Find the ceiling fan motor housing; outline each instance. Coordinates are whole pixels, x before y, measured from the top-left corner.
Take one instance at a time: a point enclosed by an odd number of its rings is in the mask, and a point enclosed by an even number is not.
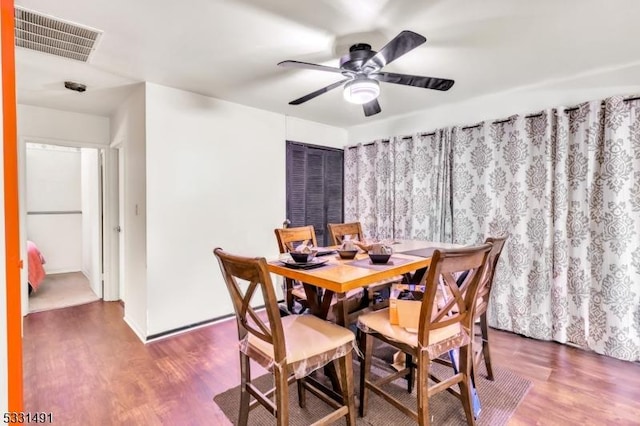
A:
[[[362,43],[351,46],[349,53],[341,57],[339,64],[342,69],[355,72],[360,72],[362,69],[362,65],[369,59],[374,56],[377,52],[372,50],[370,45]]]

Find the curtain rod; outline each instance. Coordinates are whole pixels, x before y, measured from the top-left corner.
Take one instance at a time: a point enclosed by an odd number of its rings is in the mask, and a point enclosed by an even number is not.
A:
[[[500,124],[505,123],[511,121],[511,119],[505,119],[501,120],[497,120],[492,122],[492,124]],[[534,118],[539,117],[543,115],[542,111],[541,113],[533,114],[525,116],[525,118]],[[477,125],[462,127],[462,130],[477,128],[481,126],[481,124],[477,124]],[[623,99],[624,102],[632,101],[636,100],[640,100],[640,97],[632,97]],[[578,109],[581,107],[577,106],[575,107],[568,108],[563,111],[568,112],[579,110]],[[607,103],[602,100],[601,105],[603,106]]]
[[[623,99],[624,102],[627,102],[636,100],[640,100],[640,95],[639,97],[635,97],[627,98]],[[565,109],[566,112],[569,112],[574,111],[579,109],[579,107],[573,107]],[[603,101],[602,100],[601,104],[603,107],[606,103],[607,102]]]
[[[505,119],[493,121],[492,124],[500,124],[505,123],[511,121],[511,118]],[[543,116],[543,111],[539,113],[535,114],[526,115],[525,118],[534,118]],[[463,130],[471,129],[480,127],[483,124],[476,124],[478,125],[467,126],[460,128]],[[622,100],[625,102],[637,100],[640,100],[640,96],[636,97],[626,98]],[[579,109],[579,106],[564,109],[565,112],[569,112],[574,111]],[[420,136],[432,136],[436,134],[436,132],[432,132],[428,133],[421,133]],[[364,146],[370,146],[376,143],[375,142],[371,142],[361,145]],[[387,144],[391,139],[383,139],[382,142]],[[412,138],[412,136],[404,136],[400,139],[408,139]],[[348,147],[348,149],[352,149],[357,147],[357,145]],[[601,105],[605,106],[605,101],[601,101]]]
[[[424,137],[429,136],[433,136],[437,133],[435,132],[430,132],[426,133],[419,133],[419,136]],[[414,136],[409,135],[404,136],[400,137],[400,139],[407,140],[405,139],[410,139]],[[371,142],[367,143],[361,145],[363,146],[370,146],[375,144],[375,142]],[[381,142],[384,143],[389,143],[390,139],[386,138],[388,139],[382,139]],[[353,149],[358,147],[358,145],[355,145],[347,147],[349,149]]]

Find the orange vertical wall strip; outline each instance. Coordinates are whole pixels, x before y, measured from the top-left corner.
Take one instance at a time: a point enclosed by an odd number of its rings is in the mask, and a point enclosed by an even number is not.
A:
[[[5,226],[6,268],[7,333],[8,395],[8,410],[15,412],[23,411],[22,331],[20,271],[21,264],[20,253],[19,213],[18,172],[15,71],[14,22],[14,0],[0,0],[0,36],[2,80],[3,138]]]

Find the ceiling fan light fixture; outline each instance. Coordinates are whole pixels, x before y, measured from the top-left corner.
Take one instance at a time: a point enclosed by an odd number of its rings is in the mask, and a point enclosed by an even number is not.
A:
[[[375,99],[379,96],[380,90],[378,81],[368,78],[357,78],[346,83],[344,87],[343,95],[345,100],[351,103],[358,104],[365,104]]]

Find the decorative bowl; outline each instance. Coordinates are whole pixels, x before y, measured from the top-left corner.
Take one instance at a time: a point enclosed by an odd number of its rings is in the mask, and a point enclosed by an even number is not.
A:
[[[354,259],[359,250],[355,249],[353,250],[337,250],[339,255],[341,259]]]
[[[293,251],[289,253],[291,254],[290,255],[293,260],[298,263],[307,263],[311,261],[315,256],[317,252],[308,252],[310,253],[302,252],[297,252]]]
[[[377,264],[386,264],[389,260],[391,256],[391,254],[377,254],[369,253],[369,256],[372,263]]]

